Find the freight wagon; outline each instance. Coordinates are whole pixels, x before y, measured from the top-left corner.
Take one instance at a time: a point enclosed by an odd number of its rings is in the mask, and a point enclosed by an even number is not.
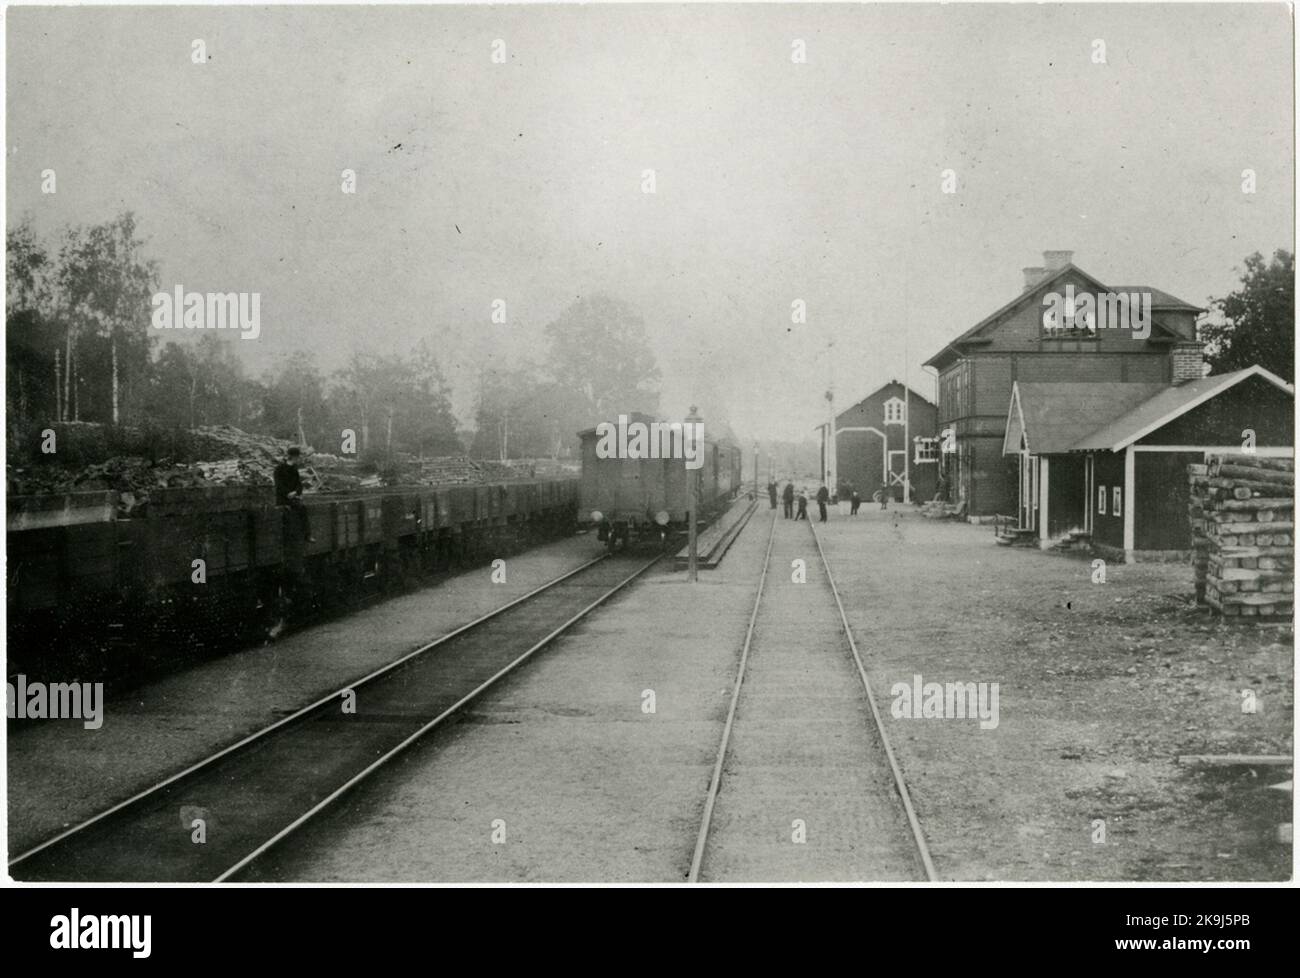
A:
[[[123,653],[152,630],[165,635],[207,629],[247,639],[277,633],[286,620],[349,603],[359,594],[402,587],[414,577],[512,549],[573,527],[578,493],[575,479],[432,487],[400,488],[304,496],[311,540],[305,540],[290,508],[276,506],[272,488],[213,487],[157,490],[145,506],[122,518],[117,493],[101,492],[7,498],[7,598],[10,672],[43,647],[78,645],[89,657]]]
[[[635,413],[624,417],[627,425],[615,425],[612,439],[610,429],[598,426],[580,432],[582,469],[579,483],[578,524],[597,529],[597,538],[611,550],[635,537],[653,536],[661,540],[688,527],[690,477],[698,476],[697,520],[706,520],[721,511],[740,490],[742,466],[740,448],[729,442],[705,438],[681,451],[680,428],[672,429],[650,416]],[[647,437],[642,440],[623,438],[618,429],[644,424]],[[684,455],[691,455],[691,469]]]

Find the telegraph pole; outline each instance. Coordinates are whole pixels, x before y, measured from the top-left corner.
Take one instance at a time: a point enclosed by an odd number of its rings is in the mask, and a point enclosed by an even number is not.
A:
[[[825,396],[828,404],[827,437],[826,444],[826,477],[828,490],[834,498],[837,491],[837,464],[834,397],[833,389],[828,389]]]
[[[904,504],[912,503],[910,487],[910,463],[912,448],[910,440],[910,391],[908,383],[908,345],[906,314],[904,320],[904,363],[903,367],[904,407],[904,443],[905,455],[904,478]]]
[[[834,401],[834,341],[832,336],[828,341],[827,349],[828,355],[828,388],[825,396],[828,404],[826,463],[826,476],[827,488],[832,500],[837,497],[838,484],[837,475],[836,415]]]
[[[702,467],[688,470],[688,580],[693,583],[698,580],[697,503],[699,484],[699,474]],[[686,421],[688,435],[696,445],[697,451],[703,450],[695,436],[697,430],[694,425],[702,421],[697,412],[697,407],[692,405]]]

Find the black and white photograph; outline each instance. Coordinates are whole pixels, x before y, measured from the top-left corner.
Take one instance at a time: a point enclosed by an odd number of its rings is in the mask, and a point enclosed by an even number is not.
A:
[[[64,884],[620,886],[1286,884],[1294,881],[1295,27],[1286,3],[816,3],[16,6],[5,8],[6,885]],[[86,901],[70,904],[36,943],[150,955],[148,927],[111,925]],[[1249,950],[1247,921],[1190,922],[1192,952]],[[1157,918],[1133,918],[1103,938],[1168,939]],[[1189,899],[1183,910],[1233,912],[1230,902]]]

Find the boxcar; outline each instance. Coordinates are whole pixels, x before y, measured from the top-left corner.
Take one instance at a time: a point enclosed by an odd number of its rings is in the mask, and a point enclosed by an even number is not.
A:
[[[578,516],[580,525],[597,529],[597,538],[611,548],[634,537],[656,535],[661,539],[688,526],[690,478],[698,478],[697,519],[706,519],[725,506],[738,489],[739,449],[730,443],[705,438],[699,450],[697,469],[687,469],[685,457],[605,457],[597,450],[602,436],[596,427],[580,432],[582,469],[579,484]],[[663,424],[645,415],[635,414],[627,416],[632,422]],[[669,445],[660,445],[657,454],[669,454]]]
[[[116,491],[7,497],[7,595],[11,668],[33,665],[59,650],[84,647],[92,659],[104,645],[103,635],[143,641],[144,634],[160,633],[179,642],[180,628],[217,633],[234,640],[238,629],[275,634],[288,606],[293,617],[309,614],[312,608],[338,607],[365,592],[406,585],[408,579],[474,560],[486,548],[491,554],[572,529],[577,498],[577,480],[560,478],[495,484],[391,488],[332,494],[307,494],[303,502],[312,539],[306,541],[287,507],[276,506],[271,487],[212,487],[152,490],[147,504],[126,514]]]

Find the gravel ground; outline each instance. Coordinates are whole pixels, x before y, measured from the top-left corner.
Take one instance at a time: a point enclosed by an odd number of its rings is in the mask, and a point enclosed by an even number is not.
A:
[[[853,519],[842,506],[820,533],[941,877],[964,880],[1278,880],[1290,878],[1290,849],[1276,843],[1276,825],[1290,818],[1290,796],[1267,787],[1291,776],[1286,768],[1203,770],[1176,764],[1178,754],[1292,752],[1293,637],[1290,626],[1224,624],[1191,604],[1191,569],[1180,565],[1108,565],[1106,584],[1093,584],[1089,558],[996,547],[990,528],[923,520],[913,511],[866,508]],[[626,592],[351,796],[258,868],[262,880],[671,881],[685,877],[766,542],[768,511],[760,509],[720,567],[693,585],[666,569]],[[509,587],[483,587],[484,571],[165,681],[111,705],[101,731],[32,723],[9,739],[11,840],[35,839],[330,688],[577,563],[593,551],[590,539],[578,538],[512,559]],[[789,863],[791,813],[773,802],[783,774],[763,771],[768,787],[745,802],[744,781],[734,769],[719,804],[724,824],[746,825],[777,860],[718,863],[724,873],[769,878],[891,877],[892,870]],[[815,725],[791,723],[794,706],[829,703],[834,690],[775,660],[743,703],[773,714],[768,728],[736,741],[746,753],[787,721],[792,752],[816,748]],[[977,719],[894,718],[892,685],[924,681],[998,683],[998,726],[984,730]],[[765,649],[830,644],[830,603],[785,608]],[[813,776],[788,778],[791,796],[813,784],[843,804],[831,765]],[[809,841],[843,832],[807,817]],[[1254,690],[1259,710],[1242,713],[1242,689]],[[647,689],[655,692],[655,712],[642,710]]]
[[[404,654],[584,563],[604,551],[591,535],[580,535],[507,558],[505,584],[490,584],[491,567],[486,565],[340,619],[292,633],[273,644],[222,657],[116,696],[109,686],[102,728],[87,731],[79,721],[32,721],[8,726],[8,807],[10,852],[16,853],[81,820]]]
[[[820,532],[942,879],[1141,880],[1285,879],[1291,853],[1274,842],[1276,824],[1289,816],[1289,798],[1265,786],[1286,776],[1273,770],[1203,772],[1174,763],[1179,753],[1290,753],[1292,649],[1289,628],[1223,625],[1189,603],[1190,570],[1180,565],[1110,565],[1106,584],[1093,584],[1089,559],[997,547],[988,528],[923,520],[916,513],[869,509],[853,520],[840,510]],[[434,736],[261,867],[263,880],[669,881],[682,879],[690,857],[769,524],[760,511],[721,566],[692,589],[679,574],[661,574],[603,608],[581,628],[480,700],[460,723]],[[737,730],[742,761],[766,740],[806,759],[809,771],[732,765],[719,801],[720,827],[747,837],[710,854],[705,878],[890,878],[897,868],[829,865],[815,851],[789,844],[792,807],[809,806],[808,837],[854,859],[840,844],[855,833],[864,848],[880,837],[883,818],[858,817],[834,766],[815,763],[817,723],[789,722],[809,682],[788,660],[755,671]],[[999,683],[998,726],[982,730],[978,720],[894,719],[892,685],[920,674],[925,681]],[[784,607],[757,654],[829,644],[831,607]],[[1254,715],[1241,713],[1240,689],[1254,689],[1263,707]],[[657,690],[657,714],[642,714],[637,699],[646,687]],[[491,841],[496,818],[506,827],[502,843]],[[819,689],[823,713],[835,690]]]
[[[1108,565],[1106,584],[1092,584],[1090,558],[997,547],[990,528],[924,520],[915,513],[867,509],[851,519],[844,508],[824,530],[823,543],[872,678],[874,690],[942,877],[967,880],[1278,880],[1290,878],[1291,848],[1276,843],[1276,825],[1290,820],[1291,795],[1266,787],[1291,778],[1288,768],[1201,770],[1176,764],[1177,755],[1207,753],[1293,754],[1293,633],[1290,626],[1226,625],[1193,605],[1190,567],[1170,564]],[[976,720],[893,719],[891,685],[920,674],[925,682],[999,682],[999,726],[982,730]],[[1255,714],[1242,713],[1242,689],[1254,690],[1260,707]],[[1104,819],[1104,844],[1095,822]]]
[[[742,532],[719,568],[703,572],[694,586],[667,561],[474,702],[458,722],[432,734],[257,866],[259,880],[362,881],[610,882],[681,881],[687,875],[767,537],[768,511],[759,511]],[[645,712],[646,690],[654,691],[654,713]],[[499,821],[505,833],[493,842],[493,823]]]

